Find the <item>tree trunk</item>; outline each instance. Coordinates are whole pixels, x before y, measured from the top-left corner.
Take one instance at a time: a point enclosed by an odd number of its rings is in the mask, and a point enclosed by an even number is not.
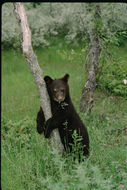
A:
[[[96,87],[96,74],[98,70],[99,56],[100,58],[101,50],[101,45],[97,30],[98,25],[96,24],[98,19],[100,19],[100,6],[98,5],[95,6],[94,21],[94,25],[93,29],[89,30],[88,31],[90,39],[90,49],[88,54],[89,62],[89,69],[87,78],[86,82],[82,91],[82,95],[80,103],[80,111],[86,113],[90,113],[93,106],[94,100],[94,91]]]
[[[24,55],[28,63],[30,69],[32,73],[40,95],[40,104],[44,112],[45,118],[47,120],[52,117],[51,111],[49,95],[48,95],[46,87],[45,82],[43,79],[43,72],[40,67],[38,63],[36,55],[34,53],[31,42],[31,32],[29,28],[29,27],[25,10],[23,3],[14,3],[14,11],[16,15],[16,17],[20,25],[21,29],[21,42],[23,51],[23,55]],[[63,151],[63,146],[61,142],[59,134],[58,129],[54,129],[52,133],[51,138],[53,140],[52,144],[61,152]]]

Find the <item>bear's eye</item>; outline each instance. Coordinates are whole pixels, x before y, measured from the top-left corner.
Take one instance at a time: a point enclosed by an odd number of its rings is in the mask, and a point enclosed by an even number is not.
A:
[[[61,92],[64,93],[64,89],[61,89]]]

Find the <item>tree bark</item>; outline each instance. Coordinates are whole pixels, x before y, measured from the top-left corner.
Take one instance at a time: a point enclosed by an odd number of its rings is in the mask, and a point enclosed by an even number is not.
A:
[[[97,29],[98,25],[96,23],[98,19],[102,19],[100,17],[100,7],[101,6],[97,5],[95,7],[94,18],[93,16],[94,22],[94,27],[90,30],[88,30],[89,35],[90,39],[90,47],[88,55],[89,61],[89,69],[87,78],[86,82],[82,91],[82,95],[80,103],[80,111],[85,113],[90,113],[94,103],[94,91],[96,87],[96,74],[98,70],[99,59],[101,52],[101,43],[100,39],[98,35]]]
[[[14,3],[14,11],[16,15],[16,17],[20,25],[21,29],[21,42],[23,53],[28,63],[30,69],[33,75],[35,83],[37,86],[40,96],[40,104],[44,112],[45,118],[47,121],[52,116],[49,96],[47,92],[45,81],[43,79],[43,72],[40,67],[38,63],[36,55],[34,53],[31,41],[31,32],[28,24],[27,17],[23,3]],[[59,134],[58,129],[54,129],[51,136],[53,146],[57,147],[57,148],[61,153],[63,150],[63,146],[61,142]]]

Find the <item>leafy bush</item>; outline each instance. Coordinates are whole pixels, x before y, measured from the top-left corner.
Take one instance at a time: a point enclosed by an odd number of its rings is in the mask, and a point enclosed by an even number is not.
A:
[[[101,86],[102,86],[108,90],[110,92],[116,95],[121,95],[119,96],[127,97],[127,69],[126,62],[121,60],[119,57],[119,60],[115,61],[111,61],[111,59],[105,62],[105,63],[103,62],[104,60],[100,62],[99,68],[100,72],[97,77],[97,79]]]
[[[13,12],[13,4],[11,3],[5,3],[4,5],[3,3],[2,10],[2,47],[9,49],[8,48],[10,47],[15,48],[20,47],[20,39],[19,35],[20,33],[20,29],[16,20],[16,18]]]

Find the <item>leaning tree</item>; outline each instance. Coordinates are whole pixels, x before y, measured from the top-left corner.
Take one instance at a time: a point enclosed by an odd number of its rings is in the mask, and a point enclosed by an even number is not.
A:
[[[88,14],[92,14],[92,21],[93,25],[87,29],[88,35],[89,33],[90,43],[90,47],[88,52],[89,68],[87,78],[84,87],[82,91],[82,95],[80,103],[80,111],[86,113],[91,112],[92,106],[93,108],[94,98],[94,91],[96,87],[96,76],[98,69],[99,59],[101,52],[101,41],[98,34],[98,27],[102,26],[101,25],[101,14],[100,5],[98,4],[94,4],[88,3],[87,8],[87,10]]]
[[[14,3],[14,11],[16,15],[16,17],[20,25],[21,29],[21,41],[23,53],[28,63],[30,69],[33,75],[35,83],[37,86],[40,96],[40,104],[44,112],[45,118],[47,120],[52,116],[50,104],[50,102],[46,87],[45,82],[43,79],[43,72],[40,67],[37,60],[37,57],[34,52],[33,49],[31,41],[31,32],[28,24],[27,17],[23,3]],[[57,148],[61,153],[63,150],[63,146],[60,139],[58,129],[54,129],[51,135],[51,137],[53,146],[57,147]]]

